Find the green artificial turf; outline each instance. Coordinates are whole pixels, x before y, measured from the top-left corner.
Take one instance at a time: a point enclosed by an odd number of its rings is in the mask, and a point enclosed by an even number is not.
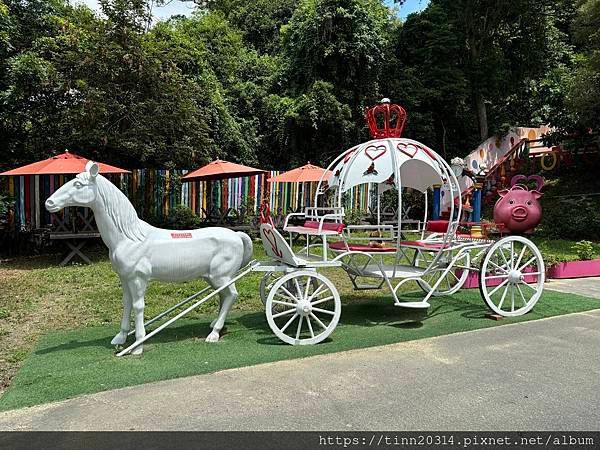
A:
[[[227,332],[218,344],[206,344],[203,339],[209,332],[210,317],[204,316],[180,321],[145,344],[143,356],[116,358],[110,340],[117,331],[118,325],[86,327],[70,331],[54,331],[43,336],[35,349],[26,360],[7,391],[0,399],[0,411],[69,398],[79,395],[154,381],[213,372],[225,369],[417,339],[531,320],[600,307],[600,301],[547,290],[532,312],[524,316],[496,321],[485,318],[486,309],[477,289],[461,291],[451,297],[432,299],[433,305],[426,313],[394,307],[389,295],[343,305],[340,324],[329,338],[321,344],[309,346],[291,346],[281,343],[270,330],[263,312],[235,312],[229,317]],[[405,299],[420,299],[422,293],[404,295]]]

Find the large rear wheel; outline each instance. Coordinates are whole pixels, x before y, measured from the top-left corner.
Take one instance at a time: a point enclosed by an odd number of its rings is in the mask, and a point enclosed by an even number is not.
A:
[[[479,286],[481,294],[487,306],[495,313],[504,316],[517,316],[522,315],[530,311],[538,301],[542,293],[545,279],[545,270],[543,258],[535,244],[528,239],[520,236],[508,236],[494,243],[489,249],[482,263],[480,274]]]

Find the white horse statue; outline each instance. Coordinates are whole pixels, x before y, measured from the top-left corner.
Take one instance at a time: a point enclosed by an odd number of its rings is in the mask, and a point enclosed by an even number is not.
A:
[[[98,164],[89,161],[85,170],[52,194],[45,204],[47,211],[54,213],[68,206],[88,207],[92,209],[102,239],[108,248],[112,266],[119,276],[123,287],[123,314],[120,330],[110,343],[114,345],[124,345],[130,326],[130,316],[132,307],[135,315],[135,336],[137,341],[145,336],[144,317],[144,297],[148,282],[152,279],[163,281],[178,282],[199,278],[203,278],[215,289],[227,284],[239,269],[249,262],[253,253],[253,245],[249,236],[243,233],[217,227],[185,231],[158,229],[139,219],[133,206],[125,195],[114,185],[100,174]],[[220,308],[218,316],[211,325],[212,331],[206,338],[206,342],[218,342],[226,317],[237,297],[235,283],[220,291]],[[132,353],[139,354],[144,350],[141,344]]]

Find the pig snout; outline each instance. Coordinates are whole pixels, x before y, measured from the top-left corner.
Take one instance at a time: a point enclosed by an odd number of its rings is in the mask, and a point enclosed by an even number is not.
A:
[[[513,208],[511,214],[512,218],[515,220],[520,222],[526,220],[528,216],[528,211],[525,207],[521,206],[516,206],[518,207]]]

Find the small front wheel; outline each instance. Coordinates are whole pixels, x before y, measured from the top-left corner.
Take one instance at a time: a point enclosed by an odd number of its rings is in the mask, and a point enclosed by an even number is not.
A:
[[[339,293],[331,281],[321,274],[311,271],[296,271],[283,276],[276,281],[269,292],[266,303],[266,314],[268,323],[275,335],[285,342],[292,345],[306,345],[319,343],[328,337],[336,327],[341,315],[341,303]]]
[[[530,311],[539,299],[543,290],[545,275],[544,261],[540,252],[533,242],[526,238],[519,236],[508,236],[494,243],[487,252],[481,267],[479,283],[480,292],[487,306],[495,313],[504,316],[520,316]]]

